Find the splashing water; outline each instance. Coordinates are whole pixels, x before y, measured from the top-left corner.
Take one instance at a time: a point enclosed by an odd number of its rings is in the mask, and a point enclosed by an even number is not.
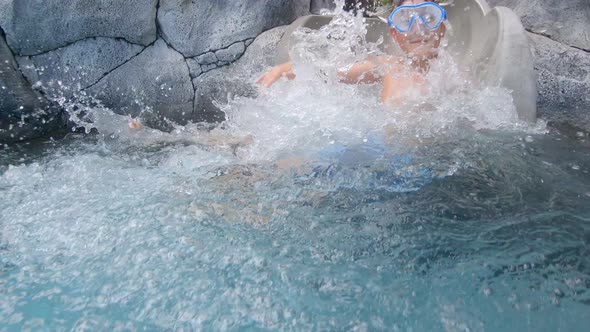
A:
[[[93,101],[63,104],[92,135],[67,137],[64,141],[0,149],[0,330],[83,330],[383,330],[387,331],[582,330],[590,323],[586,310],[590,296],[590,213],[588,209],[590,160],[589,134],[577,131],[573,137],[546,132],[542,124],[533,128],[518,122],[507,90],[475,84],[444,52],[429,73],[426,96],[409,95],[403,105],[383,106],[378,101],[379,85],[345,85],[337,82],[336,69],[350,61],[361,60],[379,47],[363,41],[360,18],[345,15],[333,24],[347,27],[329,50],[319,45],[329,30],[301,32],[301,42],[314,45],[296,59],[296,81],[283,81],[253,98],[238,97],[221,106],[229,119],[217,130],[197,123],[166,133],[151,129],[130,130],[127,116],[116,115]],[[256,65],[246,56],[241,69]]]
[[[487,86],[477,82],[469,73],[454,62],[451,55],[443,49],[425,77],[426,84],[425,91],[411,89],[406,93],[404,102],[398,105],[382,105],[379,101],[380,84],[366,85],[346,85],[339,82],[338,70],[353,63],[363,61],[369,57],[384,54],[380,49],[383,39],[374,44],[365,40],[367,29],[364,19],[339,10],[331,23],[317,30],[301,29],[295,33],[296,42],[291,54],[297,78],[290,82],[282,81],[268,91],[262,91],[258,99],[238,98],[225,105],[221,105],[228,117],[227,127],[237,135],[255,137],[255,143],[245,158],[249,160],[274,160],[286,154],[303,154],[307,156],[319,153],[332,145],[352,146],[365,143],[372,137],[378,136],[393,151],[405,152],[412,142],[461,138],[467,127],[473,131],[490,130],[543,132],[545,126],[541,122],[533,127],[526,123],[519,121],[509,91],[499,87]]]

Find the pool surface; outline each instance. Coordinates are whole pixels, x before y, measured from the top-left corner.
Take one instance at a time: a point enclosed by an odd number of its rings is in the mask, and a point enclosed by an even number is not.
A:
[[[590,154],[588,133],[550,129],[550,133],[537,135],[488,133],[436,147],[454,171],[434,177],[410,190],[393,190],[386,185],[396,176],[374,176],[384,172],[379,160],[350,163],[317,163],[284,169],[272,164],[237,164],[231,152],[216,151],[182,141],[136,146],[132,141],[100,136],[70,137],[64,140],[10,147],[1,151],[0,187],[0,330],[234,330],[583,331],[590,323],[590,203]],[[428,168],[428,162],[417,154],[402,167]]]

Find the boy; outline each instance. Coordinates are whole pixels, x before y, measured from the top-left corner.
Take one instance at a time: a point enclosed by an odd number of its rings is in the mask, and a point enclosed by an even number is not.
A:
[[[390,28],[390,35],[405,53],[407,57],[376,57],[360,63],[353,64],[348,69],[338,71],[342,82],[350,84],[382,82],[381,103],[399,101],[405,90],[412,88],[422,88],[424,84],[424,74],[429,70],[430,62],[437,57],[440,44],[446,32],[444,21],[446,17],[446,12],[437,2],[421,0],[396,0],[395,8],[387,21]],[[296,75],[293,71],[292,61],[274,67],[259,78],[257,82],[265,87],[269,87],[282,77],[294,79]]]

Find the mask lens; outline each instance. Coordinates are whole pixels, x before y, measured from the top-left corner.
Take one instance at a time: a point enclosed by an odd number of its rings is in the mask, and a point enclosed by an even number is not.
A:
[[[443,13],[437,6],[429,5],[431,6],[426,6],[419,8],[417,8],[418,14],[422,21],[427,27],[431,29],[435,29],[443,20]]]
[[[414,11],[410,9],[403,9],[398,11],[392,16],[392,20],[393,24],[398,30],[403,31],[408,31],[412,22],[412,20],[414,16]]]

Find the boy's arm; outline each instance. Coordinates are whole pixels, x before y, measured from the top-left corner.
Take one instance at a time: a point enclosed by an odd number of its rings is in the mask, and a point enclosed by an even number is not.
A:
[[[349,84],[368,83],[374,83],[380,80],[380,76],[377,71],[377,66],[375,62],[370,60],[354,64],[344,69],[338,70],[338,74],[341,82]]]
[[[276,66],[258,78],[257,83],[265,87],[269,87],[282,77],[286,77],[290,80],[294,79],[295,75],[293,72],[293,65],[291,61],[284,63]]]
[[[341,82],[350,84],[367,83],[373,83],[379,81],[381,78],[377,70],[377,63],[371,60],[366,61],[354,64],[344,69],[338,70],[338,74]],[[265,87],[269,87],[282,77],[285,77],[291,80],[295,78],[295,75],[293,71],[293,63],[290,61],[276,66],[258,78],[257,83]]]

